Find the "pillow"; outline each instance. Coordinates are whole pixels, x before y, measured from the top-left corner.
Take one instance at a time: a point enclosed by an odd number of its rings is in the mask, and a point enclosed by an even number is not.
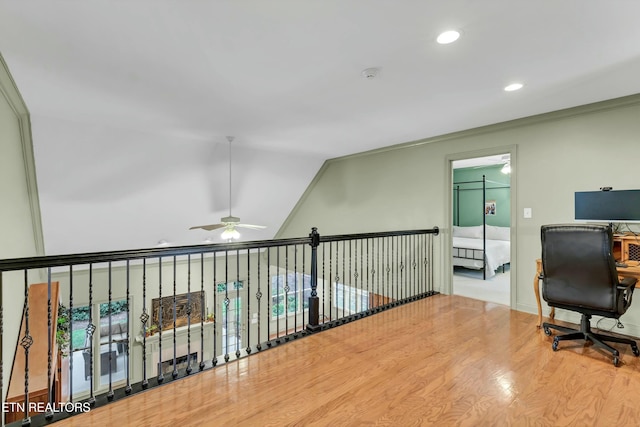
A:
[[[467,227],[453,226],[452,236],[456,237],[473,238],[477,238],[481,239],[483,234],[483,226],[473,226]]]
[[[497,240],[510,241],[510,227],[505,227],[486,225],[486,239]]]

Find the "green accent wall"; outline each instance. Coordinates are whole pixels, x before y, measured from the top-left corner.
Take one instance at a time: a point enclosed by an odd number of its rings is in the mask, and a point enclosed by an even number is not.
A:
[[[501,173],[502,165],[454,169],[453,176],[454,187],[453,192],[453,224],[463,226],[481,225],[484,208],[482,200],[482,182],[459,184],[459,189],[457,183],[476,181],[481,181],[484,174],[487,180],[486,187],[486,201],[495,201],[495,215],[487,215],[486,223],[490,225],[510,227],[510,219],[511,193],[510,188],[491,188],[510,186],[510,175]],[[459,223],[456,215],[459,207]],[[458,200],[460,205],[458,208]]]

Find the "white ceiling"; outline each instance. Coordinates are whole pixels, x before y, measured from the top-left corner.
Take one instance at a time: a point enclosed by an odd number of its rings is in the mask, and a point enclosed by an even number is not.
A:
[[[219,242],[219,232],[188,231],[189,226],[216,222],[229,213],[226,135],[235,135],[232,211],[245,222],[269,226],[265,231],[243,230],[244,240],[272,238],[326,159],[640,92],[640,1],[531,0],[307,0],[133,1],[0,0],[0,49],[31,113],[46,252],[50,254],[153,246],[163,239],[173,244],[196,244],[212,236]],[[455,44],[439,45],[434,41],[439,32],[455,27],[463,34]],[[381,69],[376,79],[366,80],[360,73],[369,66]],[[525,83],[522,91],[507,93],[501,88],[514,81]]]

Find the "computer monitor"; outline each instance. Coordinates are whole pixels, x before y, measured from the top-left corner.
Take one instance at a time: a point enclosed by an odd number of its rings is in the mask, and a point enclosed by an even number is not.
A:
[[[609,223],[622,222],[640,222],[640,190],[620,190],[616,191],[599,191],[575,192],[575,220],[580,221],[607,222]]]

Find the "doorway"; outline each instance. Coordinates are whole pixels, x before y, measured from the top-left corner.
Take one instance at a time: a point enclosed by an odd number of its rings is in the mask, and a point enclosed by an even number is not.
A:
[[[512,216],[511,172],[512,158],[509,152],[452,160],[451,165],[452,186],[450,190],[452,195],[452,213],[451,217],[452,243],[451,251],[452,269],[452,294],[509,306],[511,305],[511,238]]]

